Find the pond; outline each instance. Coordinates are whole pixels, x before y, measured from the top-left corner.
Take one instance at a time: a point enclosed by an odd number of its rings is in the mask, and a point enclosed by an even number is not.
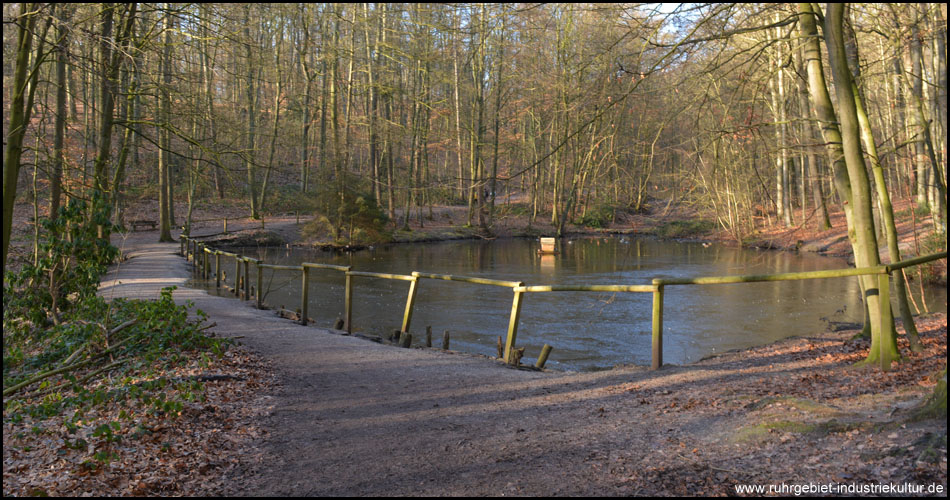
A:
[[[538,255],[537,239],[474,240],[392,245],[343,255],[325,251],[276,248],[240,248],[237,252],[272,264],[295,265],[306,262],[353,266],[353,270],[408,275],[413,271],[523,282],[527,285],[610,284],[649,284],[653,278],[741,275],[809,271],[849,267],[844,260],[814,255],[624,237],[584,237],[558,241],[558,255]],[[769,343],[791,336],[806,336],[830,329],[834,324],[863,322],[863,313],[857,277],[800,281],[666,287],[664,297],[664,363],[683,364],[715,353]],[[652,293],[551,292],[525,294],[516,345],[526,347],[524,363],[533,363],[545,343],[554,347],[546,367],[559,370],[601,370],[621,364],[650,365],[651,352]],[[498,336],[506,335],[513,293],[509,288],[428,279],[419,281],[410,330],[418,346],[427,326],[432,326],[434,346],[441,345],[442,331],[450,330],[451,349],[495,356]],[[401,325],[409,284],[405,281],[358,277],[354,279],[353,331],[384,336]],[[344,276],[340,271],[312,269],[309,314],[317,326],[330,326],[344,311]],[[300,272],[264,270],[264,301],[272,307],[300,308]],[[946,311],[946,288],[929,286],[924,293],[930,310]],[[221,264],[227,275],[233,274],[233,261],[228,259]],[[204,286],[214,289],[213,279]]]

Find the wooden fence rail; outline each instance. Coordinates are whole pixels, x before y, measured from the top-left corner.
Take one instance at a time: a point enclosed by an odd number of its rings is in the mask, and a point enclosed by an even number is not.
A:
[[[329,269],[343,272],[345,277],[344,306],[344,329],[352,334],[353,277],[409,281],[410,285],[400,332],[408,333],[411,321],[419,279],[432,279],[511,288],[514,294],[503,356],[506,362],[511,363],[525,293],[569,292],[652,293],[652,369],[659,369],[663,363],[663,314],[664,290],[666,286],[695,285],[711,285],[839,278],[870,275],[878,275],[878,288],[865,291],[869,294],[880,294],[882,324],[892,320],[889,289],[891,272],[909,267],[947,258],[947,251],[908,259],[895,263],[864,268],[851,268],[787,273],[681,278],[654,278],[651,284],[609,285],[605,284],[587,285],[545,285],[527,286],[522,282],[429,273],[413,272],[409,275],[356,271],[347,266],[305,262],[298,266],[266,264],[261,260],[213,249],[182,234],[180,248],[181,254],[207,280],[209,269],[208,255],[215,255],[216,286],[220,287],[221,266],[219,258],[223,256],[235,259],[234,291],[240,297],[241,272],[240,263],[244,264],[243,299],[250,300],[248,271],[251,261],[255,264],[257,271],[256,299],[258,308],[262,307],[262,269],[300,271],[302,278],[301,307],[300,322],[306,326],[309,289],[309,270],[314,269]],[[891,360],[881,355],[881,368],[885,371],[890,369]],[[882,338],[879,343],[882,347],[882,354],[887,352],[883,346],[892,339]]]

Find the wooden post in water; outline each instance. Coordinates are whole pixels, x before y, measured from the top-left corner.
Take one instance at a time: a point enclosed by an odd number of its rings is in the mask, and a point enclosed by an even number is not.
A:
[[[414,277],[413,278],[410,283],[410,288],[408,293],[406,307],[403,320],[402,331],[408,333],[410,325],[417,289],[419,283],[418,278]]]
[[[418,282],[418,277],[413,276],[410,283],[410,288],[408,294],[401,331],[404,332],[408,332],[410,324]]]
[[[183,256],[185,255],[184,248],[185,243],[187,239],[187,236],[183,235],[181,235],[179,239],[180,245],[180,255]]]
[[[262,273],[261,264],[264,262],[261,260],[255,260],[255,264],[257,273],[256,280],[257,281],[256,288],[256,306],[259,310],[263,308],[263,301],[262,284],[263,282],[262,277]]]
[[[244,296],[243,300],[250,300],[250,293],[249,270],[249,258],[243,257],[242,259],[244,263]]]
[[[240,288],[241,280],[240,282],[241,275],[241,271],[240,267],[241,261],[239,255],[235,255],[235,264],[234,283],[233,292],[236,297],[240,297]]]
[[[426,347],[432,347],[432,330],[431,326],[427,326],[426,329]]]
[[[352,296],[353,292],[352,285],[352,278],[347,271],[345,275],[345,317],[345,328],[348,334],[352,334]]]
[[[227,217],[224,218],[223,229],[223,233],[226,234],[228,233],[228,221]]]
[[[535,367],[542,370],[546,362],[552,349],[551,345],[544,344],[540,355],[536,362]]]
[[[663,365],[662,350],[663,307],[663,284],[657,284],[654,279],[653,305],[652,324],[652,357],[651,370],[657,370]]]
[[[220,289],[221,283],[221,253],[218,249],[214,251],[215,259],[215,271],[216,285],[216,289]]]
[[[204,244],[200,243],[201,244],[196,244],[195,252],[193,255],[193,271],[194,275],[200,277],[201,275],[201,269],[203,252],[203,248]]]
[[[449,350],[449,348],[450,334],[448,330],[445,330],[443,334],[442,349],[445,350]]]
[[[514,294],[508,329],[504,355],[505,362],[510,364],[513,363],[513,350],[516,339],[518,325],[522,304],[522,300],[523,292],[519,291],[514,291]]]
[[[301,300],[301,308],[300,306],[301,314],[300,321],[301,325],[307,325],[308,311],[309,274],[309,268],[306,266],[302,266],[302,277]]]
[[[203,268],[202,279],[208,279],[210,270],[210,253],[211,251],[207,245],[204,245],[202,253],[203,253]]]

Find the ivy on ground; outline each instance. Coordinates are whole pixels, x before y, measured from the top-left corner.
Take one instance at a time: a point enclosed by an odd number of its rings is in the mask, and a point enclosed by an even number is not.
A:
[[[36,262],[25,265],[19,273],[8,273],[4,280],[3,307],[3,431],[41,433],[51,431],[43,422],[52,419],[65,427],[64,450],[78,450],[85,454],[81,467],[91,471],[118,458],[117,444],[127,439],[142,438],[159,420],[178,417],[186,403],[203,400],[203,382],[180,374],[179,368],[196,363],[206,367],[226,351],[230,342],[205,334],[206,315],[200,310],[190,314],[193,304],[177,305],[172,298],[174,287],[163,289],[159,300],[106,300],[96,295],[101,275],[119,253],[102,235],[112,230],[102,203],[94,201],[92,211],[82,202],[72,202],[52,220],[43,221],[44,235]]]

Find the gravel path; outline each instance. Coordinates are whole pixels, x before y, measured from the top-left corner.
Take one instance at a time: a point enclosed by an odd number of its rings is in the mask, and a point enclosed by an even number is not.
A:
[[[108,297],[155,298],[163,286],[178,286],[173,295],[177,301],[191,300],[215,322],[218,336],[241,337],[240,341],[274,362],[283,389],[274,396],[266,427],[270,435],[264,444],[266,460],[246,472],[252,476],[237,479],[249,488],[236,493],[258,495],[432,495],[574,494],[595,493],[596,477],[584,463],[612,446],[610,433],[603,425],[603,405],[591,401],[606,397],[592,390],[643,376],[640,370],[603,372],[599,374],[562,374],[513,370],[485,358],[421,349],[401,349],[313,327],[304,327],[232,298],[212,296],[201,290],[185,287],[190,271],[178,253],[178,244],[147,243],[155,234],[141,232],[119,243],[128,258],[103,282],[100,293]]]
[[[622,495],[667,494],[728,494],[741,481],[824,480],[861,469],[825,435],[756,434],[753,441],[734,439],[736,432],[774,410],[787,419],[783,409],[750,404],[768,393],[773,380],[793,381],[810,372],[817,358],[807,352],[783,357],[765,348],[758,360],[731,354],[687,367],[669,366],[658,372],[632,367],[592,373],[531,372],[511,369],[485,358],[430,349],[401,349],[314,327],[304,327],[235,299],[215,296],[185,286],[190,273],[175,244],[154,244],[155,233],[138,233],[117,243],[129,257],[103,281],[100,294],[119,297],[156,298],[162,287],[176,285],[175,300],[191,300],[214,321],[217,335],[234,337],[272,362],[280,387],[267,401],[264,438],[256,445],[263,459],[246,463],[228,479],[233,495],[381,496]],[[816,455],[815,445],[831,459],[815,468],[795,466]],[[847,450],[846,435],[840,435],[841,449]]]

